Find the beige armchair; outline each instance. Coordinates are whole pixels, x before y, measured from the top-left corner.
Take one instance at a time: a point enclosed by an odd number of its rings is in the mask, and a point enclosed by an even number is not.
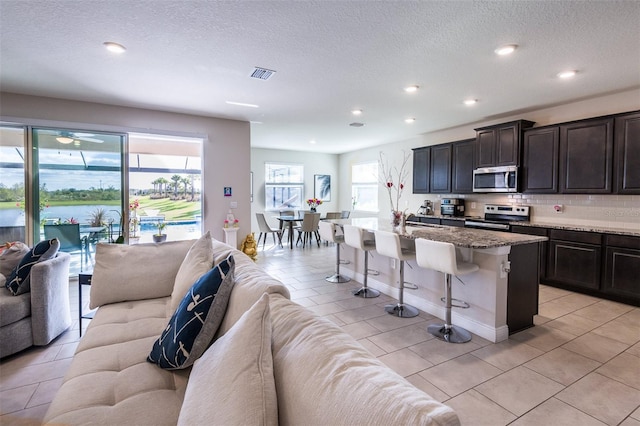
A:
[[[59,251],[57,257],[37,263],[32,268],[30,274],[30,291],[14,297],[8,290],[0,288],[0,358],[13,354],[34,345],[39,346],[45,346],[71,326],[71,321],[69,297],[69,276],[70,254]]]

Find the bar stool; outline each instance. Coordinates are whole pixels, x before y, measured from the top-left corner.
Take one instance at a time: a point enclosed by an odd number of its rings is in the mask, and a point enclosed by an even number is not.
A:
[[[340,274],[340,244],[344,242],[344,237],[341,235],[336,235],[336,225],[328,221],[320,221],[319,226],[319,231],[321,238],[327,241],[335,243],[337,248],[336,255],[336,273],[330,276],[326,277],[326,281],[334,283],[342,283],[350,281],[350,278]]]
[[[380,296],[380,291],[367,287],[368,270],[368,255],[370,250],[375,250],[375,240],[365,239],[365,232],[362,228],[350,225],[344,225],[343,229],[344,233],[344,240],[347,245],[363,251],[364,253],[364,278],[363,287],[353,292],[354,296],[359,296],[365,298],[372,298]]]
[[[403,318],[410,318],[418,315],[418,310],[414,307],[410,305],[404,304],[404,262],[410,260],[415,260],[416,256],[415,252],[401,247],[399,235],[393,232],[379,231],[375,231],[375,239],[376,251],[381,255],[396,259],[400,261],[400,291],[398,303],[385,306],[385,311],[392,315]]]
[[[415,242],[416,246],[416,258],[417,264],[421,267],[438,271],[444,273],[445,281],[445,324],[428,325],[428,332],[438,338],[450,343],[464,343],[471,340],[471,335],[466,329],[451,324],[451,311],[452,307],[458,307],[467,308],[470,306],[466,303],[452,298],[451,291],[451,277],[468,274],[479,270],[479,266],[473,263],[457,262],[455,248],[453,244],[445,242],[441,242],[418,238]],[[459,302],[457,305],[453,303],[454,301]]]

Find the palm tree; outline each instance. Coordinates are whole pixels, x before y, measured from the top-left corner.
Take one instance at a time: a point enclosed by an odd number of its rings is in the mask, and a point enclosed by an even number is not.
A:
[[[176,199],[178,195],[178,192],[179,184],[182,178],[180,175],[176,174],[171,177],[171,181],[175,182],[174,183],[174,193]]]
[[[154,187],[153,189],[153,193],[155,193],[159,192],[158,189],[159,184],[161,189],[161,184],[160,179],[162,178],[158,178],[151,182],[152,183]]]
[[[160,191],[161,197],[167,196],[166,195],[167,189],[167,185],[169,182],[166,178],[162,177],[158,178],[158,179],[160,187]],[[164,193],[163,190],[163,185],[164,187]]]
[[[190,183],[190,179],[187,177],[182,177],[180,182],[184,185],[183,190],[184,188],[184,192],[183,192],[185,200],[187,197],[187,192],[188,186]]]

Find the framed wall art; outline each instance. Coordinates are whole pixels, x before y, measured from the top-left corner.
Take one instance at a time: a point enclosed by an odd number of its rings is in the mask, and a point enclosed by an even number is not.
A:
[[[316,174],[314,177],[314,197],[323,201],[331,201],[331,175]]]

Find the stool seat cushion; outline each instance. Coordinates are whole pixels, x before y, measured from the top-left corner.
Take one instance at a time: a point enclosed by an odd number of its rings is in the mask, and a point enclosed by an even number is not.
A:
[[[419,238],[415,240],[416,250],[416,260],[418,265],[423,268],[432,269],[443,273],[457,276],[467,274],[475,271],[479,269],[477,265],[469,263],[457,262],[455,246],[450,243]]]

